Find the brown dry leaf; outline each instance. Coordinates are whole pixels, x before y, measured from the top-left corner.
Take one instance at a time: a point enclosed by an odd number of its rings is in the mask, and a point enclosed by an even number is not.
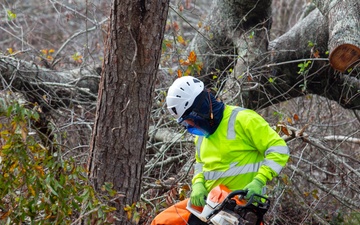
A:
[[[183,185],[181,188],[188,191],[190,190],[190,186],[186,184],[187,185]]]
[[[8,217],[11,212],[11,210],[8,210],[8,211],[4,213],[0,216],[0,220],[3,220]]]
[[[319,58],[320,56],[320,54],[318,50],[316,50],[313,54],[313,55],[315,58]]]
[[[108,213],[107,216],[106,221],[112,224],[113,223],[114,223],[116,219],[114,215],[114,213]]]
[[[190,65],[190,61],[188,59],[186,60],[180,59],[179,61],[180,65],[186,66]]]
[[[170,191],[169,195],[171,196],[169,197],[175,198],[177,196],[177,192],[176,188],[172,188]]]
[[[298,121],[299,120],[299,116],[296,114],[295,113],[293,117],[295,121]]]
[[[178,78],[182,77],[182,72],[179,68],[177,71],[177,74]]]
[[[250,82],[254,79],[251,78],[253,77],[249,75],[247,77],[247,81]]]
[[[167,197],[166,195],[166,202],[168,205],[172,205],[173,203],[173,202],[172,198],[168,195]]]
[[[289,133],[287,128],[284,126],[283,127],[282,125],[281,130],[285,135],[290,136],[290,133]]]
[[[189,54],[188,59],[190,63],[190,64],[194,64],[196,62],[197,58],[197,57],[194,51],[191,51]]]
[[[173,22],[173,25],[172,23],[173,27],[172,25],[173,29],[176,31],[178,31],[180,29],[178,23],[177,22]]]
[[[23,128],[22,130],[21,128],[21,133],[22,139],[25,143],[26,142],[27,134],[27,130]]]
[[[290,136],[290,134],[286,126],[287,125],[281,124],[283,123],[279,123],[278,122],[277,127],[281,128],[280,129],[285,135]]]

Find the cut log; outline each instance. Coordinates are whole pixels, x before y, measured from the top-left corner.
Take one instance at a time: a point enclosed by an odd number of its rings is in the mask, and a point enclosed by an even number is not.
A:
[[[334,47],[332,48],[335,48],[331,51],[330,58],[330,63],[333,68],[340,71],[340,72],[344,72],[348,69],[357,65],[360,61],[360,48],[355,45],[349,44],[343,43],[345,44],[340,44]]]
[[[357,0],[349,0],[345,1],[339,0],[315,0],[314,2],[322,13],[323,15],[328,17],[329,23],[329,49],[330,53],[329,60],[332,67],[336,70],[343,72],[352,67],[356,66],[360,61],[360,2]]]

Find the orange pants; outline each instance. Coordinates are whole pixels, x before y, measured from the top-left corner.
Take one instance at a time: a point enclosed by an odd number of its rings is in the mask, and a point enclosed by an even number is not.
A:
[[[186,209],[187,204],[189,199],[184,199],[186,200],[181,201],[170,207],[166,209],[155,217],[151,224],[152,225],[186,225],[190,216],[191,213]],[[201,211],[203,207],[197,207],[193,206],[195,210]]]

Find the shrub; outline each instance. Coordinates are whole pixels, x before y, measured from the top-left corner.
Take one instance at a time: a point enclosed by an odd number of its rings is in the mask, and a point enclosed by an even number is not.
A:
[[[72,159],[64,159],[58,154],[51,152],[37,140],[36,132],[29,133],[31,123],[39,119],[39,115],[35,110],[28,109],[16,101],[8,102],[0,101],[0,142],[1,146],[0,151],[0,218],[3,224],[69,224],[73,222],[82,220],[87,224],[105,224],[110,222],[107,219],[114,209],[103,202],[88,181],[86,170],[84,167],[80,166]]]

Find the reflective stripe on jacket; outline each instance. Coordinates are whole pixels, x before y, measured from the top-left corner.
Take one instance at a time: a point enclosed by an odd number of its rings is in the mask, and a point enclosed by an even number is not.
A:
[[[204,182],[207,189],[210,190],[219,184],[223,184],[232,190],[241,189],[254,179],[255,176],[265,182],[278,175],[289,158],[289,150],[285,142],[268,124],[261,116],[254,111],[238,107],[226,105],[223,118],[216,131],[207,138],[201,137],[196,137],[196,160],[195,171],[192,183],[200,182]]]

